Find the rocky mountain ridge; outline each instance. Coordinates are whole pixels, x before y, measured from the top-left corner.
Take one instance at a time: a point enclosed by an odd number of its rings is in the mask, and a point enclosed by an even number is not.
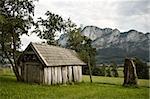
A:
[[[105,63],[109,63],[112,61],[114,61],[118,63],[123,63],[125,57],[137,57],[145,61],[149,61],[149,57],[150,39],[150,33],[145,33],[139,32],[135,30],[130,30],[126,32],[121,32],[117,29],[106,28],[102,29],[98,27],[94,26],[87,26],[82,30],[81,34],[88,37],[92,40],[92,46],[96,48],[97,50],[96,60],[97,58],[97,64]],[[65,46],[66,43],[68,38],[67,34],[63,34],[58,41],[60,45]]]

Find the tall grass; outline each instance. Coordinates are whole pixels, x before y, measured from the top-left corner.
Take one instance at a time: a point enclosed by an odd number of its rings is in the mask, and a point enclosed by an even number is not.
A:
[[[83,81],[82,83],[78,83],[71,85],[52,85],[54,86],[46,85],[30,84],[19,82],[17,82],[15,76],[6,73],[5,75],[1,74],[0,77],[0,99],[148,99],[149,97],[149,89],[150,89],[148,84],[149,80],[140,80],[139,79],[140,83],[138,88],[132,87],[123,87],[122,84],[123,78],[104,77],[100,77],[94,76],[93,79],[93,83],[90,83],[89,81],[89,77],[87,76],[83,76]]]

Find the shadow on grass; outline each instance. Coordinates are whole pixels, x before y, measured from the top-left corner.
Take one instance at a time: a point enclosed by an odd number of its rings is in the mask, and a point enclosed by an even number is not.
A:
[[[150,88],[150,86],[124,86],[120,84],[109,83],[103,82],[94,82],[97,84],[104,84],[109,85],[120,86],[126,88]]]
[[[0,82],[3,83],[8,82],[6,83],[11,82],[17,82],[16,77],[13,75],[1,75],[0,78]]]
[[[94,82],[97,84],[103,84],[112,85],[121,86],[118,84],[109,83],[103,82]]]

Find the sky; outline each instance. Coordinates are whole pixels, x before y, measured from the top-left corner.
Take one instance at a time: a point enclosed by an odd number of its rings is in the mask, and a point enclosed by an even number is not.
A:
[[[34,18],[35,20],[39,17],[44,17],[45,12],[48,11],[52,12],[53,13],[58,14],[64,18],[64,19],[68,19],[69,18],[75,23],[79,26],[81,25],[84,26],[92,25],[95,26],[102,28],[110,28],[114,29],[116,28],[123,32],[127,31],[131,29],[134,29],[138,31],[146,33],[146,32],[150,32],[150,6],[150,0],[39,0],[39,2],[36,2],[35,7],[35,14]],[[42,40],[37,37],[36,34],[31,34],[30,36],[24,35],[21,37],[22,45],[21,50],[24,50],[29,43],[32,42],[41,42]]]

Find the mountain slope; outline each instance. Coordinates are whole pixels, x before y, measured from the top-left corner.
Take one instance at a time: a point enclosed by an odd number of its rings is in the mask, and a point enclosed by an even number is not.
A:
[[[145,34],[141,32],[139,32],[135,30],[130,30],[127,32],[121,32],[117,29],[106,28],[102,29],[95,26],[87,26],[82,30],[81,34],[86,36],[90,38],[92,41],[92,46],[96,48],[97,50],[96,60],[97,58],[97,64],[106,63],[110,63],[111,61],[115,61],[118,63],[123,63],[125,57],[138,57],[141,59],[145,61],[149,61],[149,52],[150,40],[149,42],[150,37],[150,33],[147,33]],[[66,42],[68,38],[68,37],[65,33],[64,37],[62,34],[61,39],[59,39],[59,43],[61,43],[61,45],[65,46]]]

